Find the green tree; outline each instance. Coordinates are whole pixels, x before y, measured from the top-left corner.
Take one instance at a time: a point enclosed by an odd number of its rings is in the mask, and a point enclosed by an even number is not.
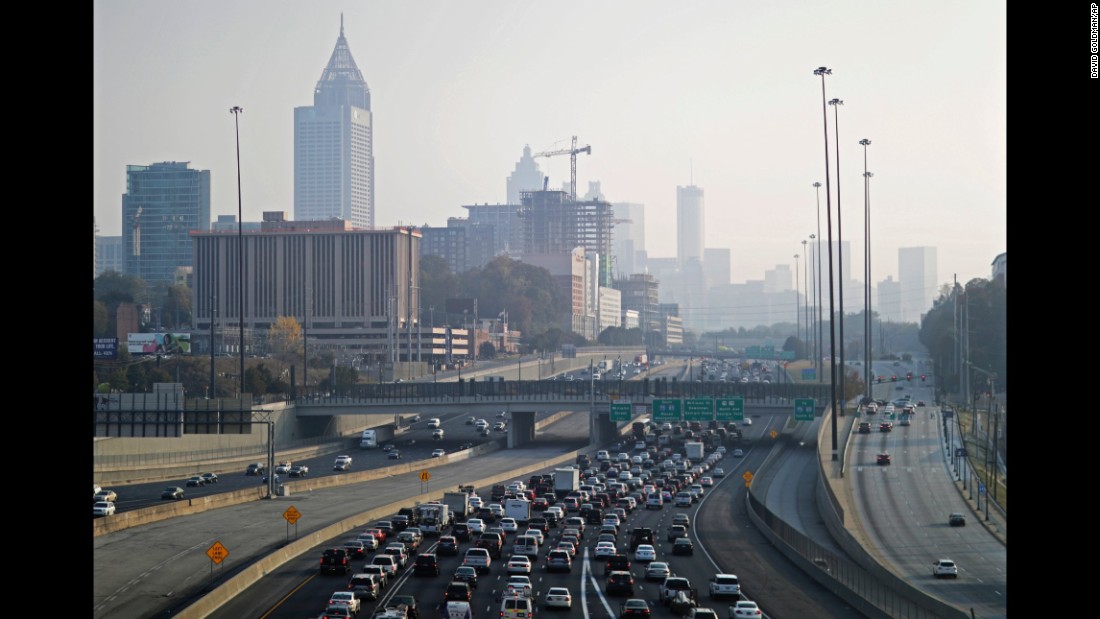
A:
[[[102,301],[94,300],[93,315],[93,337],[107,337],[110,333],[109,327],[110,323],[107,307]]]
[[[159,303],[161,310],[161,324],[170,329],[178,329],[185,325],[193,324],[191,314],[192,306],[191,301],[192,295],[189,287],[181,285],[171,285],[163,288]]]
[[[103,273],[95,279],[93,286],[96,300],[100,301],[109,307],[121,302],[143,303],[147,301],[147,285],[141,278],[131,275],[124,275],[116,271],[110,270]]]
[[[497,348],[490,342],[486,341],[481,344],[478,349],[478,358],[487,360],[496,358],[497,354]]]

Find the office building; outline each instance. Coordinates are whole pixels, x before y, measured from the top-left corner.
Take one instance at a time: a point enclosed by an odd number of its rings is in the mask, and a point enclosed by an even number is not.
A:
[[[561,328],[579,334],[588,339],[593,339],[597,336],[596,329],[596,317],[592,301],[588,298],[592,289],[590,281],[595,268],[586,258],[583,249],[579,248],[571,252],[527,254],[520,257],[521,262],[546,269],[558,284],[562,295],[569,300],[570,312],[563,321]]]
[[[659,280],[653,275],[641,273],[635,273],[626,278],[615,279],[613,287],[621,291],[621,306],[624,318],[628,318],[628,312],[637,312],[638,326],[643,327],[643,332],[647,332],[656,328],[657,324],[659,297]]]
[[[484,226],[491,226],[493,229],[491,245],[487,247],[479,247],[477,251],[487,254],[489,258],[480,263],[481,267],[494,257],[502,255],[517,257],[523,253],[522,248],[523,231],[520,213],[522,206],[517,202],[510,204],[483,204],[465,205],[461,207],[468,210],[467,220],[469,225]]]
[[[122,273],[124,269],[122,236],[97,236],[96,253],[97,260],[96,271],[96,277],[108,271],[114,271]]]
[[[937,293],[937,262],[936,247],[909,247],[898,249],[898,271],[901,288],[901,322],[919,323],[922,317],[931,307]]]
[[[315,88],[313,106],[294,108],[294,218],[299,221],[316,221],[339,218],[361,228],[373,228],[375,220],[375,165],[373,153],[373,129],[369,89],[348,48],[341,15],[340,33],[334,50]]]
[[[597,335],[606,329],[612,327],[621,327],[622,325],[621,291],[616,289],[600,286],[598,292],[599,298],[597,320]]]
[[[506,191],[507,203],[513,205],[520,205],[520,193],[526,191],[535,191],[543,189],[544,176],[531,153],[530,145],[524,145],[522,157],[516,162],[514,169],[507,179],[506,184]]]
[[[524,257],[535,254],[568,254],[578,247],[587,252],[594,252],[600,256],[599,273],[599,285],[607,285],[612,280],[610,266],[613,208],[609,202],[599,200],[571,201],[567,192],[559,191],[520,192],[522,207],[519,214],[522,228],[522,244]]]
[[[887,277],[876,286],[877,298],[872,306],[872,311],[878,314],[881,320],[887,322],[901,322],[902,312],[902,288],[900,282],[894,280],[892,276]]]
[[[731,250],[728,248],[704,248],[704,256],[703,265],[706,276],[707,286],[711,287],[725,285],[731,283]]]
[[[764,276],[764,292],[769,294],[788,291],[793,289],[794,285],[794,276],[790,265],[780,264],[773,269],[765,271]]]
[[[613,204],[615,215],[613,222],[613,261],[612,268],[615,278],[623,278],[635,273],[643,272],[642,266],[645,249],[645,224],[644,205],[639,203],[617,202]]]
[[[193,266],[192,247],[190,235],[192,231],[209,229],[211,216],[210,197],[210,170],[192,170],[187,162],[163,162],[150,165],[127,165],[126,192],[122,197],[122,239],[124,254],[124,273],[140,277],[151,286],[172,284],[178,267]]]
[[[1007,287],[1007,252],[998,255],[994,260],[992,264],[991,279],[1001,278],[1003,286]]]
[[[704,193],[702,188],[693,185],[677,187],[677,257],[679,266],[683,267],[691,258],[702,262],[704,258]]]

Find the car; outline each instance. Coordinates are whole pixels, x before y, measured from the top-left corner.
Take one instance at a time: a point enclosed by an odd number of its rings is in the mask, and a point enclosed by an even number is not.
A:
[[[203,487],[206,483],[204,479],[200,476],[194,476],[187,479],[185,485],[188,487]]]
[[[470,602],[472,598],[472,589],[469,583],[461,581],[451,581],[446,588],[444,594],[444,601],[463,601]]]
[[[399,611],[399,615],[398,619],[419,619],[419,609],[417,600],[414,595],[394,595],[385,606],[387,611],[395,610]]]
[[[933,563],[933,575],[937,578],[958,578],[958,568],[954,561],[947,559],[940,559]]]
[[[478,574],[475,567],[463,565],[456,568],[456,569],[451,581],[458,581],[467,583],[472,588],[476,589],[478,584]]]
[[[392,444],[386,444],[382,446],[382,451],[387,453],[397,448]]]
[[[860,422],[858,426],[858,433],[863,434],[867,434],[871,433],[871,426],[869,422]]]
[[[470,533],[482,534],[487,529],[483,520],[479,518],[471,518],[466,521],[466,523]]]
[[[643,599],[632,598],[627,600],[620,605],[619,617],[630,619],[648,619],[651,615],[651,610],[647,601]]]
[[[714,481],[712,477],[708,476],[704,476],[700,478],[700,485],[704,487],[710,487],[714,485]]]
[[[457,556],[459,551],[459,543],[456,537],[452,535],[447,535],[443,536],[440,536],[436,547],[436,554],[440,556]]]
[[[545,568],[547,572],[562,571],[570,572],[572,567],[572,555],[567,550],[556,548],[548,552]]]
[[[210,472],[206,473],[202,473],[201,476],[206,484],[217,483],[219,480],[217,474]]]
[[[520,596],[525,598],[529,598],[533,597],[534,590],[531,582],[529,576],[523,575],[510,575],[505,582],[504,587],[504,596]]]
[[[544,608],[561,608],[570,609],[572,600],[571,595],[568,589],[564,587],[550,587],[546,592],[544,596]]]
[[[525,531],[523,533],[524,536],[529,536],[534,537],[537,539],[540,546],[544,544],[545,540],[545,535],[540,529],[534,528],[529,528]]]
[[[736,602],[729,610],[729,619],[737,619],[742,617],[755,618],[762,617],[762,612],[754,601],[741,600]]]
[[[712,577],[708,584],[709,596],[713,599],[728,597],[739,598],[740,594],[739,578],[736,575],[723,573],[719,573]]]
[[[336,604],[332,605],[328,605],[319,619],[351,619],[355,616],[350,607],[344,604]]]
[[[880,432],[888,432],[892,431],[893,424],[890,422],[883,421],[885,422],[880,423],[879,428]]]
[[[513,555],[506,565],[506,570],[508,573],[531,574],[532,566],[530,559],[526,556],[522,555]]]
[[[611,556],[617,554],[617,550],[613,542],[604,541],[602,542],[598,542],[594,550],[594,557],[598,559],[601,558],[606,558]]]
[[[276,467],[274,472],[279,475],[288,474],[292,464],[290,461],[284,461],[279,463]]]
[[[343,547],[348,551],[349,556],[353,559],[362,559],[365,557],[367,548],[363,541],[356,539],[351,540],[347,540],[343,543]]]
[[[608,576],[606,586],[606,593],[609,595],[623,595],[632,596],[634,593],[634,580],[632,574],[628,571],[612,571]]]
[[[680,525],[673,525],[668,528],[667,542],[673,543],[678,539],[688,537],[687,527]]]
[[[925,407],[926,405],[925,401],[921,400],[918,400],[916,404],[917,407]]]
[[[307,475],[309,470],[308,466],[302,465],[296,465],[290,468],[289,475],[290,477],[295,478],[303,477]]]
[[[427,553],[418,555],[414,562],[414,575],[419,576],[437,576],[441,573],[438,559],[435,554]]]
[[[673,543],[672,550],[672,555],[693,556],[694,552],[694,546],[690,538],[684,537],[678,539]]]
[[[477,495],[471,495],[468,500],[471,507],[475,508],[479,508],[483,506],[483,500]]]
[[[246,476],[255,476],[262,475],[265,470],[265,466],[260,463],[250,463],[246,468],[245,472]]]
[[[437,429],[441,427],[441,420],[438,418],[430,418],[427,423],[427,427],[430,429]]]
[[[351,571],[351,559],[348,552],[344,547],[338,548],[330,548],[323,551],[319,566],[321,574],[341,572],[346,575]]]
[[[446,455],[446,453],[444,449],[436,449],[432,451],[431,456],[433,458],[437,458],[442,457]]]
[[[519,526],[514,518],[502,518],[499,523],[502,530],[507,533],[517,533]]]
[[[735,448],[732,453],[733,458],[734,457],[743,457],[744,454],[742,449],[740,448]]]
[[[674,515],[672,522],[673,525],[678,525],[683,526],[686,528],[691,528],[691,519],[689,515],[685,513],[681,512]]]
[[[966,526],[966,518],[964,514],[956,512],[949,515],[949,525],[953,527],[956,526]]]
[[[475,417],[471,416],[470,416],[466,418],[465,425],[474,425],[476,421],[477,421]]]
[[[432,439],[437,441],[443,439],[445,433],[443,429],[437,429],[432,431]]]
[[[891,458],[890,454],[886,453],[878,453],[876,460],[876,465],[891,465]]]
[[[348,589],[355,594],[358,599],[376,600],[381,592],[381,584],[380,577],[376,574],[358,573],[351,576],[348,585]]]
[[[277,484],[281,483],[281,477],[278,475],[274,475],[274,483]],[[269,480],[269,476],[268,475],[264,475],[262,479],[262,483],[264,484],[268,484]]]
[[[93,495],[93,502],[108,502],[113,503],[117,501],[117,493],[112,490],[102,489]]]
[[[390,578],[389,571],[385,567],[380,565],[366,564],[360,569],[360,573],[374,576],[377,580],[380,589],[387,587],[390,582]]]
[[[359,613],[361,609],[361,600],[351,591],[336,591],[331,594],[328,603],[329,606],[341,604],[349,606],[353,615]]]
[[[333,470],[338,471],[346,471],[350,469],[352,462],[351,456],[347,455],[340,455],[335,458]]]
[[[753,422],[751,418],[745,418],[743,421],[743,425],[746,426],[750,426],[754,423]]]
[[[364,550],[373,551],[378,549],[379,545],[378,539],[371,533],[363,532],[355,539],[363,544]]]
[[[398,450],[394,449],[389,452],[387,456],[389,460],[397,460],[401,458],[401,454]]]
[[[182,500],[184,497],[184,492],[183,488],[172,486],[174,487],[168,487],[163,490],[161,494],[161,499]]]
[[[116,510],[114,502],[102,501],[98,501],[93,504],[93,516],[107,516],[114,515]]]
[[[645,580],[661,582],[666,578],[672,574],[669,564],[665,562],[652,561],[646,566],[644,576]]]
[[[641,544],[636,548],[634,560],[638,562],[650,562],[656,560],[656,552],[654,546],[647,544]]]

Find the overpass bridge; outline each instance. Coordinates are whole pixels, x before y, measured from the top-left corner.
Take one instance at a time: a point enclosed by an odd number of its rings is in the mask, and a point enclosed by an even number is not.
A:
[[[632,418],[649,413],[654,400],[704,398],[743,398],[746,415],[771,414],[793,414],[794,399],[814,399],[816,415],[820,415],[827,406],[830,395],[830,385],[802,383],[766,384],[762,383],[687,382],[643,379],[639,380],[537,381],[497,380],[432,383],[364,384],[337,388],[334,392],[313,391],[295,398],[295,412],[300,417],[323,417],[386,413],[401,415],[437,416],[460,409],[470,415],[487,417],[503,410],[509,412],[508,447],[514,447],[535,440],[535,413],[539,411],[548,413],[588,409],[591,415],[590,434],[594,442],[606,442],[619,434],[616,422],[611,419],[611,403],[627,401],[633,405]]]

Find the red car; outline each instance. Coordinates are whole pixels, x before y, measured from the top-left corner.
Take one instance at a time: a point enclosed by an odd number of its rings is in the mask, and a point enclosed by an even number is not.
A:
[[[539,511],[544,511],[549,507],[549,503],[547,499],[542,497],[538,497],[533,501],[531,506],[532,510]]]
[[[877,457],[876,463],[879,465],[891,465],[891,456],[887,453],[880,453]]]

